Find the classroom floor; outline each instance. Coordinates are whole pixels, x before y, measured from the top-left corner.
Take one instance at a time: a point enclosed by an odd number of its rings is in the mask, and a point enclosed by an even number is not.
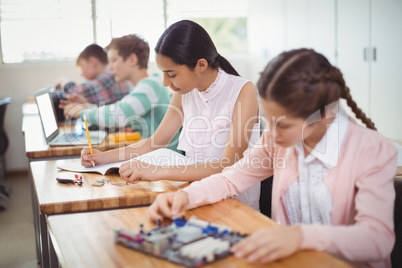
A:
[[[20,268],[37,267],[33,219],[28,173],[20,173],[16,174],[13,174],[7,177],[7,182],[12,188],[9,205],[7,209],[0,212],[0,267],[8,267],[12,268],[16,267]]]

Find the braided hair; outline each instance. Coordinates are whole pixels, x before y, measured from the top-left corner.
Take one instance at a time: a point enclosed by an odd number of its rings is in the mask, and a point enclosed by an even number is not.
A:
[[[307,118],[315,112],[319,110],[324,116],[325,107],[330,104],[342,98],[346,100],[347,104],[352,110],[358,119],[360,119],[368,128],[376,130],[374,124],[357,105],[353,99],[347,86],[340,70],[334,66],[322,55],[310,49],[298,49],[282,53],[270,62],[263,71],[257,85],[261,97],[265,99],[271,99],[286,108],[293,116],[298,117]]]

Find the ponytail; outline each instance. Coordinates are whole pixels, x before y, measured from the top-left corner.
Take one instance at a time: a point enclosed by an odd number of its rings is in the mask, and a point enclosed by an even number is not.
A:
[[[229,74],[235,75],[236,76],[240,76],[233,66],[230,63],[230,62],[223,57],[222,57],[219,53],[215,60],[212,64],[212,67],[215,69],[219,68],[219,67],[224,71]]]

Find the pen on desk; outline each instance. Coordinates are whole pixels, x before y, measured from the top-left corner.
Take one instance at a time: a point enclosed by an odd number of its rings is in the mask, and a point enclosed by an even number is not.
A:
[[[91,156],[93,153],[91,144],[90,137],[88,128],[87,119],[86,121],[86,117],[84,114],[84,121],[86,129],[87,138],[88,140],[88,144]],[[92,160],[92,164],[93,168],[95,166],[95,162],[93,161]]]

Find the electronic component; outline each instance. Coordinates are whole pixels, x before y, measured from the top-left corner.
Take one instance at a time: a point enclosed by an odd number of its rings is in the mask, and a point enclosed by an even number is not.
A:
[[[120,228],[114,230],[115,236],[115,242],[135,250],[188,267],[198,267],[230,255],[230,247],[242,240],[246,236],[237,232],[233,232],[231,228],[211,223],[197,219],[193,216],[188,221],[183,217],[174,219],[172,224],[165,226],[161,226],[159,221],[156,227],[148,231],[144,231],[142,223],[140,226],[140,231],[129,230]]]

